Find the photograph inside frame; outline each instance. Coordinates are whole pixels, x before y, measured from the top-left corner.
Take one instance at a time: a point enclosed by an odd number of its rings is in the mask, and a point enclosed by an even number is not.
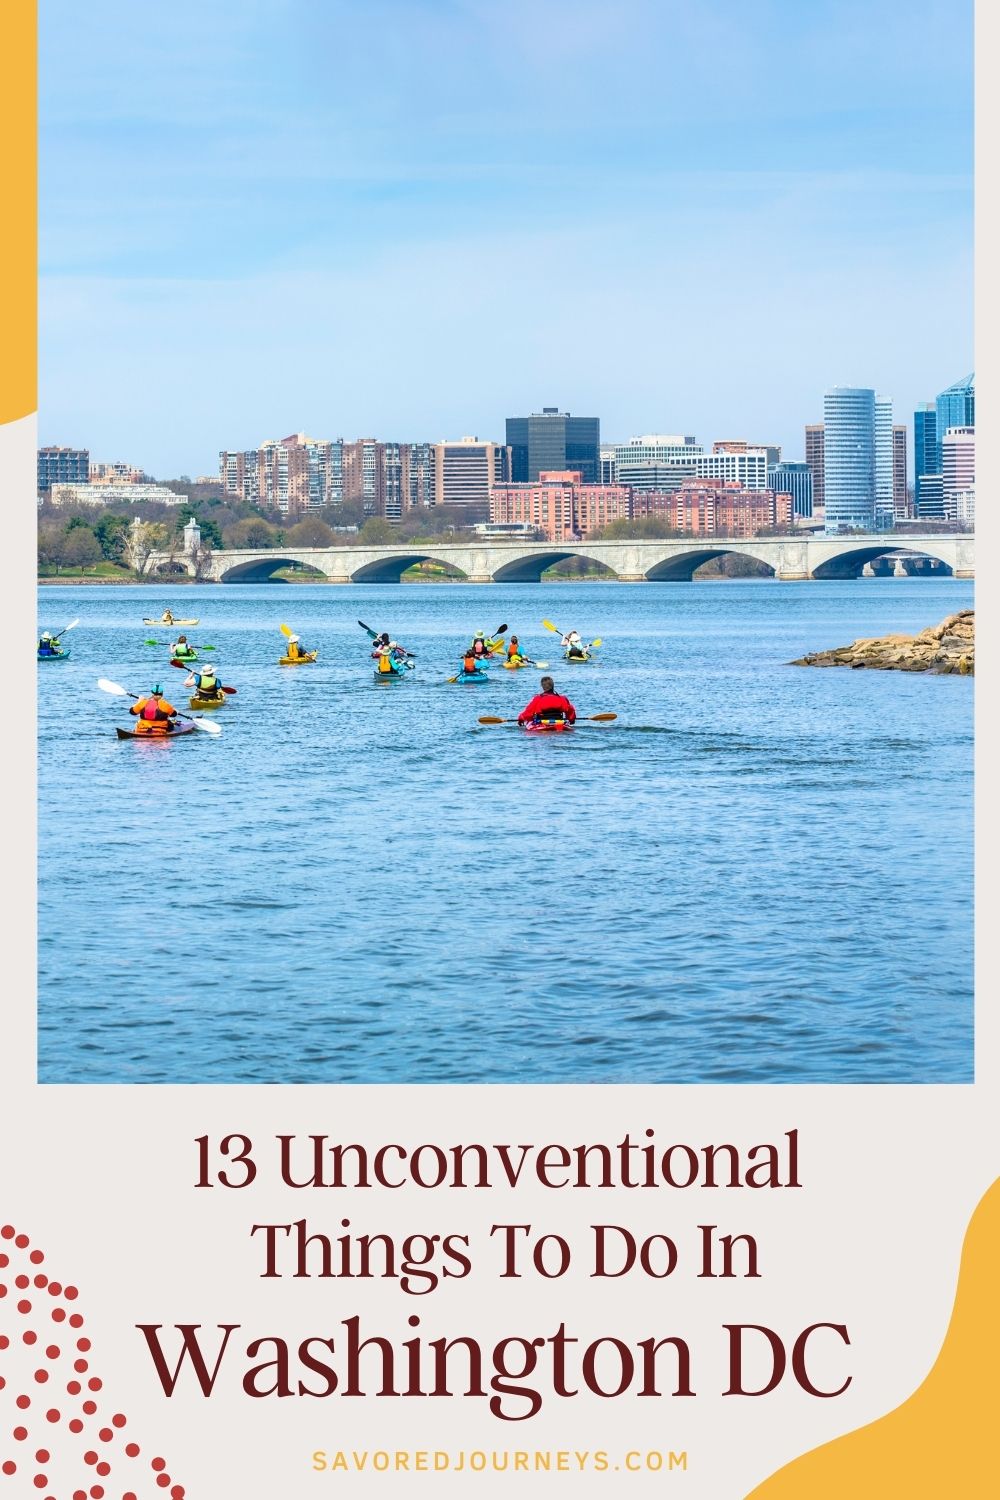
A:
[[[373,0],[176,6],[168,13],[40,0],[40,394],[38,455],[39,1077],[40,1083],[701,1084],[967,1083],[973,1080],[973,731],[975,520],[972,5],[874,0],[867,6],[596,4]]]

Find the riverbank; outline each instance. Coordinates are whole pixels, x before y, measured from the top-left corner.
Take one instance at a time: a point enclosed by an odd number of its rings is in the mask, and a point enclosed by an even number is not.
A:
[[[809,654],[789,664],[822,667],[843,667],[938,674],[974,675],[975,635],[974,610],[970,609],[951,614],[937,626],[927,628],[916,635],[894,634],[883,637],[856,639],[851,645]]]

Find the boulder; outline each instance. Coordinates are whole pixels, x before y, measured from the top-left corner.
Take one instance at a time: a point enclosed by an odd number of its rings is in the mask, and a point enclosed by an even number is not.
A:
[[[809,654],[789,664],[807,666],[844,666],[854,669],[862,668],[974,676],[974,610],[962,610],[914,636],[895,633],[881,638],[861,638],[850,645]]]

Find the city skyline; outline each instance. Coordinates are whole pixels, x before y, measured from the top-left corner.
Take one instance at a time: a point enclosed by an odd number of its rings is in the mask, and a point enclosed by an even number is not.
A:
[[[183,0],[168,17],[101,0],[82,15],[65,0],[49,0],[42,12],[41,443],[87,444],[108,457],[135,451],[154,473],[210,472],[221,440],[238,449],[291,430],[379,432],[401,439],[479,436],[502,442],[504,416],[556,402],[566,411],[599,412],[606,437],[623,442],[635,431],[759,433],[799,459],[803,425],[821,420],[822,391],[836,381],[891,392],[897,413],[912,413],[949,371],[971,367],[972,5],[937,1],[684,7],[629,0],[618,6],[483,0],[371,0],[367,5],[290,0],[202,10]]]

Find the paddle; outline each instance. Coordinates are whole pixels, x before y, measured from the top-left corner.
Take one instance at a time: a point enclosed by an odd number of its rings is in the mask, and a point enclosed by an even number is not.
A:
[[[58,640],[64,634],[76,627],[80,623],[79,619],[76,619],[51,638],[54,640]]]
[[[158,646],[176,644],[151,639],[147,639],[144,643],[153,646]],[[212,651],[217,649],[214,645],[204,644],[192,648],[199,651]]]
[[[175,658],[170,661],[170,666],[189,672],[198,664],[195,663],[183,662]],[[224,685],[220,683],[218,685],[221,692],[225,694],[236,695],[238,690],[233,687]]]
[[[575,722],[579,723],[588,722],[606,722],[616,720],[618,716],[617,713],[601,713],[599,714],[579,717]],[[491,725],[516,724],[521,722],[517,719],[508,719],[491,716],[480,716],[478,722]]]
[[[176,716],[192,722],[196,728],[213,735],[219,735],[222,731],[220,726],[212,721],[190,715],[177,712]],[[97,681],[98,688],[115,696],[125,696],[137,701],[140,695],[132,693],[119,684],[112,682],[107,679],[102,678]]]

